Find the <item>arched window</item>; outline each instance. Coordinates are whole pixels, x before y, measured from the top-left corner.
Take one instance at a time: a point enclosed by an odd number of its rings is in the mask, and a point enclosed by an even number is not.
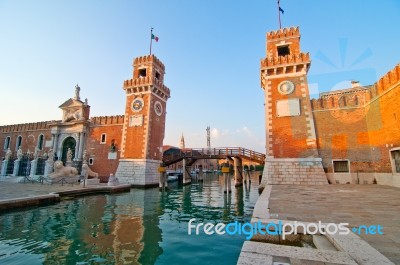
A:
[[[39,150],[43,150],[44,135],[42,134],[41,134],[38,139],[38,141],[37,146]]]
[[[22,136],[21,135],[17,137],[16,146],[16,150],[18,150],[22,143]]]
[[[10,147],[11,137],[9,136],[7,136],[4,143],[4,150],[6,150]]]

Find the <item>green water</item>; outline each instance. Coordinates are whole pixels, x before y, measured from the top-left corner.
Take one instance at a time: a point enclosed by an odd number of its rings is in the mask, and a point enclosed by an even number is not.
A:
[[[128,193],[80,197],[72,200],[66,200],[54,205],[4,213],[0,215],[0,264],[167,264],[236,264],[245,235],[204,235],[188,235],[188,221],[195,217],[197,222],[227,223],[236,221],[243,222],[250,221],[254,205],[258,197],[258,173],[252,177],[251,185],[235,188],[231,194],[224,194],[222,176],[208,175],[203,182],[195,182],[187,186],[170,185],[169,192],[161,192],[157,189],[133,189]]]

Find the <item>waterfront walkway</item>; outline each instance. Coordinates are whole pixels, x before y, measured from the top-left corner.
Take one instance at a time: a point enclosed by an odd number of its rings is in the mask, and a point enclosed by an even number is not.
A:
[[[359,236],[395,264],[400,264],[400,188],[377,185],[337,185],[315,186],[291,185],[273,185],[267,187],[264,191],[256,205],[253,215],[252,222],[260,220],[265,224],[271,220],[281,220],[291,222],[296,221],[318,223],[319,220],[323,223],[349,223],[350,228],[358,227],[362,225],[382,225],[384,235],[367,235],[362,232]],[[249,243],[247,248],[254,243],[250,242],[245,243]],[[365,264],[373,264],[366,262]]]
[[[85,188],[78,184],[65,184],[63,185],[59,184],[47,185],[49,184],[31,183],[19,183],[0,181],[0,210],[13,209],[28,206],[35,206],[43,204],[53,203],[59,201],[62,196],[77,196],[96,193],[108,193],[128,191],[131,189],[130,185],[108,186],[104,184],[86,186]]]

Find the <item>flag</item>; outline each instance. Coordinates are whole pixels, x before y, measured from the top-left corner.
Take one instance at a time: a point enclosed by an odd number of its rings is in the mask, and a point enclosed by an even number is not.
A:
[[[284,14],[284,10],[280,7],[279,6],[279,11],[283,14]]]
[[[151,34],[151,38],[155,40],[157,43],[159,39],[159,38],[153,34]]]

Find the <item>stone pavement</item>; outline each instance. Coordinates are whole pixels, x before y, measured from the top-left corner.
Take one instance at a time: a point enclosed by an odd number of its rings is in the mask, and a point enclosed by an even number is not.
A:
[[[396,264],[400,264],[400,188],[377,185],[337,185],[315,186],[293,185],[272,185],[268,206],[269,210],[269,218],[282,220],[312,222],[316,223],[321,220],[324,223],[349,223],[349,228],[358,227],[361,225],[382,225],[384,234],[382,235],[370,235],[360,234],[359,236],[389,259]]]
[[[87,185],[84,187],[78,184],[63,184],[65,185],[57,184],[48,185],[50,184],[30,183],[19,183],[3,181],[0,181],[0,213],[5,210],[11,210],[23,207],[43,205],[60,201],[60,197],[68,197],[102,193],[128,192],[131,188],[131,184],[124,184],[113,186],[108,186],[107,184]]]
[[[21,198],[32,197],[42,195],[46,195],[53,192],[57,192],[71,190],[80,188],[80,185],[76,184],[72,185],[73,184],[64,184],[63,186],[60,184],[54,184],[52,185],[36,183],[18,183],[6,182],[0,181],[0,200],[8,200],[12,199]]]

